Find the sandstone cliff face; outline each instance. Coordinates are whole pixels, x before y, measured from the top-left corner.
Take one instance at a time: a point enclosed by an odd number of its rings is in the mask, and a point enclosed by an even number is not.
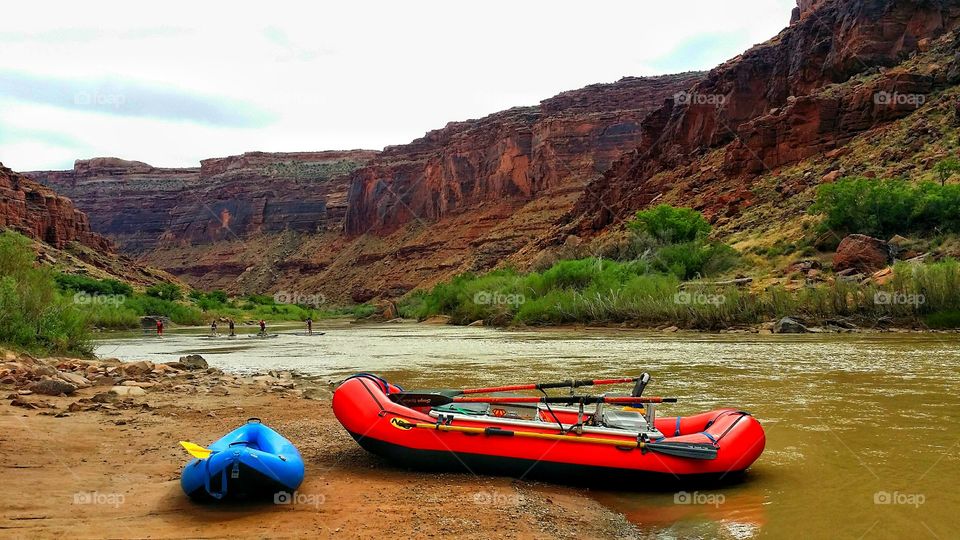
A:
[[[643,118],[673,95],[692,86],[703,74],[694,73],[652,78],[628,78],[561,94],[532,107],[510,109],[479,120],[452,123],[411,143],[373,152],[272,154],[256,153],[203,161],[199,169],[160,169],[138,162],[104,159],[78,162],[73,172],[31,174],[68,194],[96,218],[93,224],[145,262],[168,270],[202,288],[221,288],[236,292],[321,291],[333,301],[365,301],[378,296],[394,296],[463,271],[482,271],[493,267],[551,229],[556,220],[570,210],[587,180],[607,168],[625,151],[639,143]]]
[[[114,239],[125,253],[143,255],[167,243],[184,244],[203,244],[280,230],[314,231],[338,228],[345,212],[347,173],[377,154],[372,151],[272,153],[252,152],[237,156],[204,160],[199,168],[156,168],[141,162],[104,158],[77,161],[73,171],[40,171],[27,174],[74,199],[79,207],[91,215],[94,229]]]
[[[578,190],[591,177],[604,171],[623,152],[640,142],[642,120],[666,100],[700,80],[702,73],[648,78],[626,78],[612,84],[595,85],[547,99],[537,107],[514,108],[477,120],[452,123],[406,145],[389,147],[367,166],[352,173],[344,231],[350,235],[365,233],[388,234],[404,224],[416,220],[430,222],[446,218],[478,204],[499,204],[505,201],[530,201],[551,190]]]
[[[96,158],[88,160],[77,160],[73,170],[28,172],[24,174],[71,198],[77,206],[89,215],[93,229],[113,240],[122,252],[136,255],[153,248],[168,226],[170,213],[181,201],[183,191],[199,181],[199,168],[156,168],[145,163],[114,158]]]
[[[0,164],[0,227],[14,230],[34,239],[48,244],[56,248],[62,248],[75,241],[97,250],[110,251],[111,244],[102,236],[93,232],[86,215],[75,207],[69,199],[59,195],[52,190],[6,168]]]
[[[860,132],[912,113],[917,107],[896,96],[928,95],[937,85],[954,84],[944,71],[940,75],[890,70],[960,23],[960,6],[956,1],[938,0],[919,2],[903,0],[825,0],[818,2],[800,2],[803,16],[779,35],[714,69],[685,96],[667,103],[644,123],[642,144],[589,186],[569,219],[577,223],[568,232],[586,233],[602,229],[648,204],[673,186],[664,183],[663,172],[679,169],[718,149],[725,154],[721,170],[689,171],[704,183],[723,183],[728,194],[747,187],[752,176],[843,145]],[[856,76],[865,78],[860,85],[843,84]]]

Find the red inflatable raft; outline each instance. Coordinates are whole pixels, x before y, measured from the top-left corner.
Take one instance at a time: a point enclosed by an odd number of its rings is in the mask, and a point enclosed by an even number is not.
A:
[[[655,417],[655,405],[646,403],[643,409],[610,405],[611,398],[591,398],[607,402],[588,408],[511,402],[515,397],[482,398],[494,403],[452,403],[438,407],[410,405],[409,393],[375,376],[363,374],[346,379],[335,391],[332,405],[337,419],[363,448],[402,466],[430,470],[448,470],[541,479],[570,483],[611,484],[627,483],[639,489],[656,489],[665,481],[669,483],[735,478],[753,464],[765,447],[765,434],[759,422],[747,413],[736,409],[721,409],[685,417]],[[663,398],[628,398],[654,400]]]

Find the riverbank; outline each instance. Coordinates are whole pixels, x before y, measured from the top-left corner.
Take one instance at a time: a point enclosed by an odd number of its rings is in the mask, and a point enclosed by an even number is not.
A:
[[[0,402],[0,466],[3,470],[0,528],[4,537],[22,538],[72,537],[77,538],[185,538],[334,536],[371,537],[385,534],[402,537],[454,535],[469,538],[612,537],[636,536],[636,530],[623,517],[573,489],[459,474],[429,475],[394,468],[361,450],[340,426],[330,411],[330,389],[327,382],[280,372],[238,376],[203,366],[199,359],[172,360],[171,364],[58,358],[40,360],[7,352],[0,366],[0,389],[6,399]],[[207,444],[252,416],[260,417],[297,444],[306,461],[306,478],[293,503],[234,506],[202,506],[191,503],[179,488],[179,472],[189,457],[177,444],[180,439]],[[59,390],[70,394],[44,395]]]

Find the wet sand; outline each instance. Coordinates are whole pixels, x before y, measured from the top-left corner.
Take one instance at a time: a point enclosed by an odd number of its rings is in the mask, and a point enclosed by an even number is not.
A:
[[[13,385],[0,385],[6,398],[0,405],[0,538],[260,538],[325,537],[372,538],[387,535],[402,537],[533,538],[607,538],[635,536],[637,531],[623,518],[577,490],[550,485],[460,474],[433,475],[397,469],[360,449],[332,416],[328,388],[309,388],[304,398],[303,383],[284,389],[240,378],[207,380],[208,374],[187,374],[189,386],[175,377],[146,389],[146,395],[122,398],[91,409],[88,399],[109,389],[96,386],[77,390],[73,395],[53,397],[34,394],[19,396]],[[191,458],[177,445],[180,439],[206,444],[253,416],[258,416],[298,445],[306,463],[306,478],[290,504],[198,505],[188,500],[179,487],[180,468]],[[228,395],[204,393],[210,387],[228,387]]]

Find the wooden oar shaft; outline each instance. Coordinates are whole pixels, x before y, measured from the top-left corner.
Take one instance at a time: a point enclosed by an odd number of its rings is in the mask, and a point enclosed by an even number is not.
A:
[[[616,378],[612,379],[582,380],[570,380],[557,382],[511,385],[492,387],[464,389],[459,392],[464,395],[473,394],[494,393],[498,392],[563,388],[575,388],[585,386],[609,385],[636,382],[639,378]]]

